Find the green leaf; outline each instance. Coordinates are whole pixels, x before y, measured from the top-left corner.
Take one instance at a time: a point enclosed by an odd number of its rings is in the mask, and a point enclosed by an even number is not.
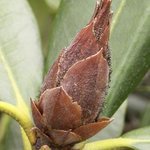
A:
[[[25,109],[21,106],[25,101],[29,106],[30,102],[30,97],[35,98],[38,94],[39,87],[42,81],[43,62],[42,58],[41,47],[39,38],[39,34],[37,29],[36,22],[33,16],[30,8],[25,0],[22,1],[18,0],[13,1],[5,0],[0,0],[0,10],[1,8],[0,15],[0,73],[0,99],[16,105],[20,105],[22,110]]]
[[[110,138],[114,138],[119,137],[122,133],[124,125],[125,114],[126,112],[127,105],[127,101],[125,101],[115,113],[115,114],[111,117],[115,119],[106,127],[94,136],[89,139],[88,138],[88,142],[91,142],[101,140]]]
[[[110,44],[112,49],[112,75],[110,87],[111,87],[108,93],[107,98],[106,109],[104,109],[104,115],[111,116],[115,112],[121,103],[125,100],[128,95],[135,87],[143,77],[150,67],[150,49],[149,51],[150,43],[150,6],[150,1],[144,0],[143,1],[139,0],[122,0],[119,6],[115,12],[114,11],[114,16],[112,20],[111,35],[111,40]],[[115,0],[113,4],[115,4]]]
[[[37,0],[28,0],[30,4],[30,5],[32,8],[33,12],[35,15],[39,28],[41,37],[42,45],[42,49],[44,53],[45,56],[48,50],[48,48],[49,36],[48,38],[49,31],[51,24],[51,18],[52,16],[50,14],[49,8],[46,3],[42,0],[38,0],[38,3]]]
[[[137,129],[129,132],[125,134],[121,137],[126,138],[127,138],[131,140],[135,140],[134,141],[131,146],[132,147],[139,150],[149,150],[150,146],[150,127],[146,127],[138,129]]]
[[[150,146],[150,127],[145,127],[147,128],[143,128],[132,131],[126,134],[119,138],[110,139],[98,141],[89,143],[83,142],[75,145],[73,148],[75,150],[79,149],[84,150],[114,150],[119,150],[123,148],[125,148],[127,150],[129,148],[140,150],[149,150]]]
[[[150,67],[150,53],[149,49],[150,45],[149,39],[150,40],[150,18],[150,1],[146,0],[140,1],[142,0],[116,0],[112,2],[112,8],[114,11],[111,28],[111,33],[110,44],[112,56],[112,76],[110,85],[110,89],[107,96],[106,101],[106,106],[104,110],[103,115],[112,116],[119,107],[127,97],[128,95],[135,87],[139,82]],[[82,27],[84,27],[92,15],[94,9],[95,1],[87,0],[88,1],[79,0],[73,1],[75,0],[66,1],[68,0],[62,0],[59,11],[54,20],[51,32],[50,43],[50,48],[49,55],[47,59],[47,63],[46,70],[50,67],[58,55],[61,49],[67,46],[71,41],[75,35],[79,32]]]
[[[16,109],[18,108],[19,113],[24,117],[24,113],[29,116],[30,106],[30,97],[34,98],[38,95],[39,87],[42,81],[43,65],[43,59],[41,51],[41,47],[37,25],[31,10],[26,0],[21,0],[23,1],[17,0],[13,1],[5,0],[1,0],[0,3],[0,61],[0,100],[16,105]],[[20,134],[16,137],[12,136],[12,138],[21,139]],[[24,148],[29,150],[29,147],[25,146],[25,140],[24,142]],[[5,145],[9,144],[7,139]],[[15,129],[11,132],[15,133]],[[25,137],[23,133],[23,137]]]

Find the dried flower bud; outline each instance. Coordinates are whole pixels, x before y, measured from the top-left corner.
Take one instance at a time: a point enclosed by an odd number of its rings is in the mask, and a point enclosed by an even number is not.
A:
[[[40,148],[43,145],[47,145],[54,149],[71,149],[72,144],[79,142],[88,138],[92,136],[109,124],[111,120],[108,118],[103,117],[98,120],[98,116],[101,111],[109,81],[110,67],[110,61],[108,45],[109,34],[110,26],[110,22],[109,24],[111,14],[110,9],[111,0],[102,0],[100,4],[97,2],[96,8],[93,16],[91,20],[86,27],[81,30],[76,36],[72,43],[71,43],[67,49],[63,49],[58,59],[56,60],[45,79],[41,89],[41,95],[39,101],[31,101],[33,117],[36,126],[37,127],[33,129],[36,131],[38,139],[36,143],[36,149]]]

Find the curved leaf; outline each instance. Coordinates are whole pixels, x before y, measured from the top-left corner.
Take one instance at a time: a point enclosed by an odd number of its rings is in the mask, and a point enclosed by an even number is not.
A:
[[[34,17],[33,18],[32,12],[26,0],[21,0],[23,1],[17,0],[13,1],[5,0],[1,0],[0,3],[0,61],[0,99],[15,105],[19,108],[20,113],[24,112],[29,113],[30,96],[34,98],[38,95],[38,90],[42,80],[43,64],[43,60],[41,51],[41,47],[39,37],[39,35]],[[15,130],[12,130],[12,135],[15,135]],[[19,133],[18,137],[14,137],[17,139],[21,139]],[[7,139],[5,145],[9,144]]]
[[[146,127],[148,128],[143,128],[132,131],[119,138],[110,139],[99,141],[88,143],[83,142],[83,143],[76,144],[73,148],[75,150],[79,149],[84,150],[116,150],[122,150],[120,149],[125,148],[126,150],[130,148],[140,150],[149,150],[150,146],[150,127]]]
[[[111,40],[110,44],[112,49],[112,75],[110,87],[111,87],[106,98],[107,100],[106,105],[106,109],[104,109],[104,115],[110,116],[116,111],[121,103],[125,100],[128,95],[135,87],[139,82],[150,67],[150,30],[150,1],[144,0],[141,3],[141,0],[122,0],[118,8],[114,13],[114,16],[112,20],[111,36]]]
[[[146,127],[138,129],[137,129],[129,132],[125,134],[121,137],[126,138],[133,140],[134,140],[134,141],[131,146],[132,147],[139,150],[149,150],[150,146],[150,127]]]
[[[21,109],[23,109],[22,105],[25,101],[28,105],[31,97],[37,96],[39,87],[41,83],[42,79],[42,74],[43,62],[42,58],[41,47],[39,39],[39,35],[35,21],[30,8],[25,0],[21,1],[19,0],[11,1],[5,0],[1,0],[0,3],[0,47],[0,83],[1,81],[0,88],[0,99],[8,102],[14,104],[20,105]]]

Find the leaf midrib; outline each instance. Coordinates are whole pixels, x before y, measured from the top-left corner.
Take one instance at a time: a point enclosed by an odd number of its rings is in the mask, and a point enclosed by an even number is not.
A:
[[[144,26],[146,21],[147,21],[149,15],[147,14],[144,18],[146,19],[143,20],[143,16],[139,22],[138,26],[137,24],[138,27],[134,35],[136,36],[134,36],[132,41],[133,41],[130,45],[125,56],[124,55],[124,59],[122,59],[122,63],[120,63],[120,68],[122,68],[122,66],[125,66],[127,58],[129,58],[130,54],[130,52],[133,48],[135,44],[138,40],[139,38],[137,37],[140,37],[140,34],[143,29],[142,26]],[[118,69],[118,71],[116,71],[116,76],[119,76],[122,71],[123,70]],[[116,86],[116,82],[113,82],[114,84],[111,85],[114,86],[115,83]],[[118,81],[118,78],[117,79]]]
[[[25,103],[25,101],[22,95],[20,90],[19,89],[18,84],[17,84],[15,79],[14,76],[13,72],[9,64],[9,63],[5,57],[5,53],[4,55],[2,48],[0,48],[0,58],[4,66],[6,72],[8,76],[8,78],[12,87],[12,90],[16,99],[17,103],[17,107],[21,110],[27,113],[28,111],[29,113],[29,111]]]
[[[114,86],[117,90],[119,85],[120,86],[119,84],[115,84],[119,81],[120,81],[120,78],[123,77],[119,75],[123,72],[122,71],[121,69],[118,69],[123,67],[124,66],[125,66],[127,58],[131,57],[130,56],[130,53],[134,46],[137,42],[140,36],[141,31],[142,33],[143,27],[144,26],[146,22],[149,17],[149,13],[148,15],[147,10],[145,10],[143,14],[144,14],[144,17],[142,17],[137,25],[138,27],[136,30],[134,35],[132,41],[127,50],[127,52],[123,59],[122,58],[122,63],[121,61],[119,66],[121,67],[119,67],[115,73],[115,82],[113,79],[113,82],[111,84],[111,88],[114,88]],[[108,96],[107,100],[109,101],[109,105],[111,105],[112,106],[110,97],[114,97],[115,93],[111,93],[111,95],[108,95]],[[134,58],[130,60],[132,62]],[[113,28],[115,28],[114,26]],[[113,105],[115,105],[114,103]]]

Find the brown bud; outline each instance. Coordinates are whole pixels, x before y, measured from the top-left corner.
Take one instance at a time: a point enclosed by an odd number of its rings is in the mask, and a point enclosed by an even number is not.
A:
[[[54,149],[71,149],[72,144],[79,142],[88,138],[92,136],[109,124],[111,120],[108,118],[103,117],[98,120],[98,116],[101,111],[109,81],[110,67],[110,58],[109,53],[108,44],[110,25],[110,16],[111,18],[110,8],[111,0],[102,0],[100,4],[97,2],[96,8],[93,16],[91,20],[86,27],[81,30],[76,36],[70,45],[65,49],[63,49],[59,57],[49,71],[45,79],[41,89],[41,95],[39,101],[31,101],[33,117],[36,127],[34,129],[37,134],[38,139],[36,143],[37,147],[44,145],[48,145],[50,147]]]

